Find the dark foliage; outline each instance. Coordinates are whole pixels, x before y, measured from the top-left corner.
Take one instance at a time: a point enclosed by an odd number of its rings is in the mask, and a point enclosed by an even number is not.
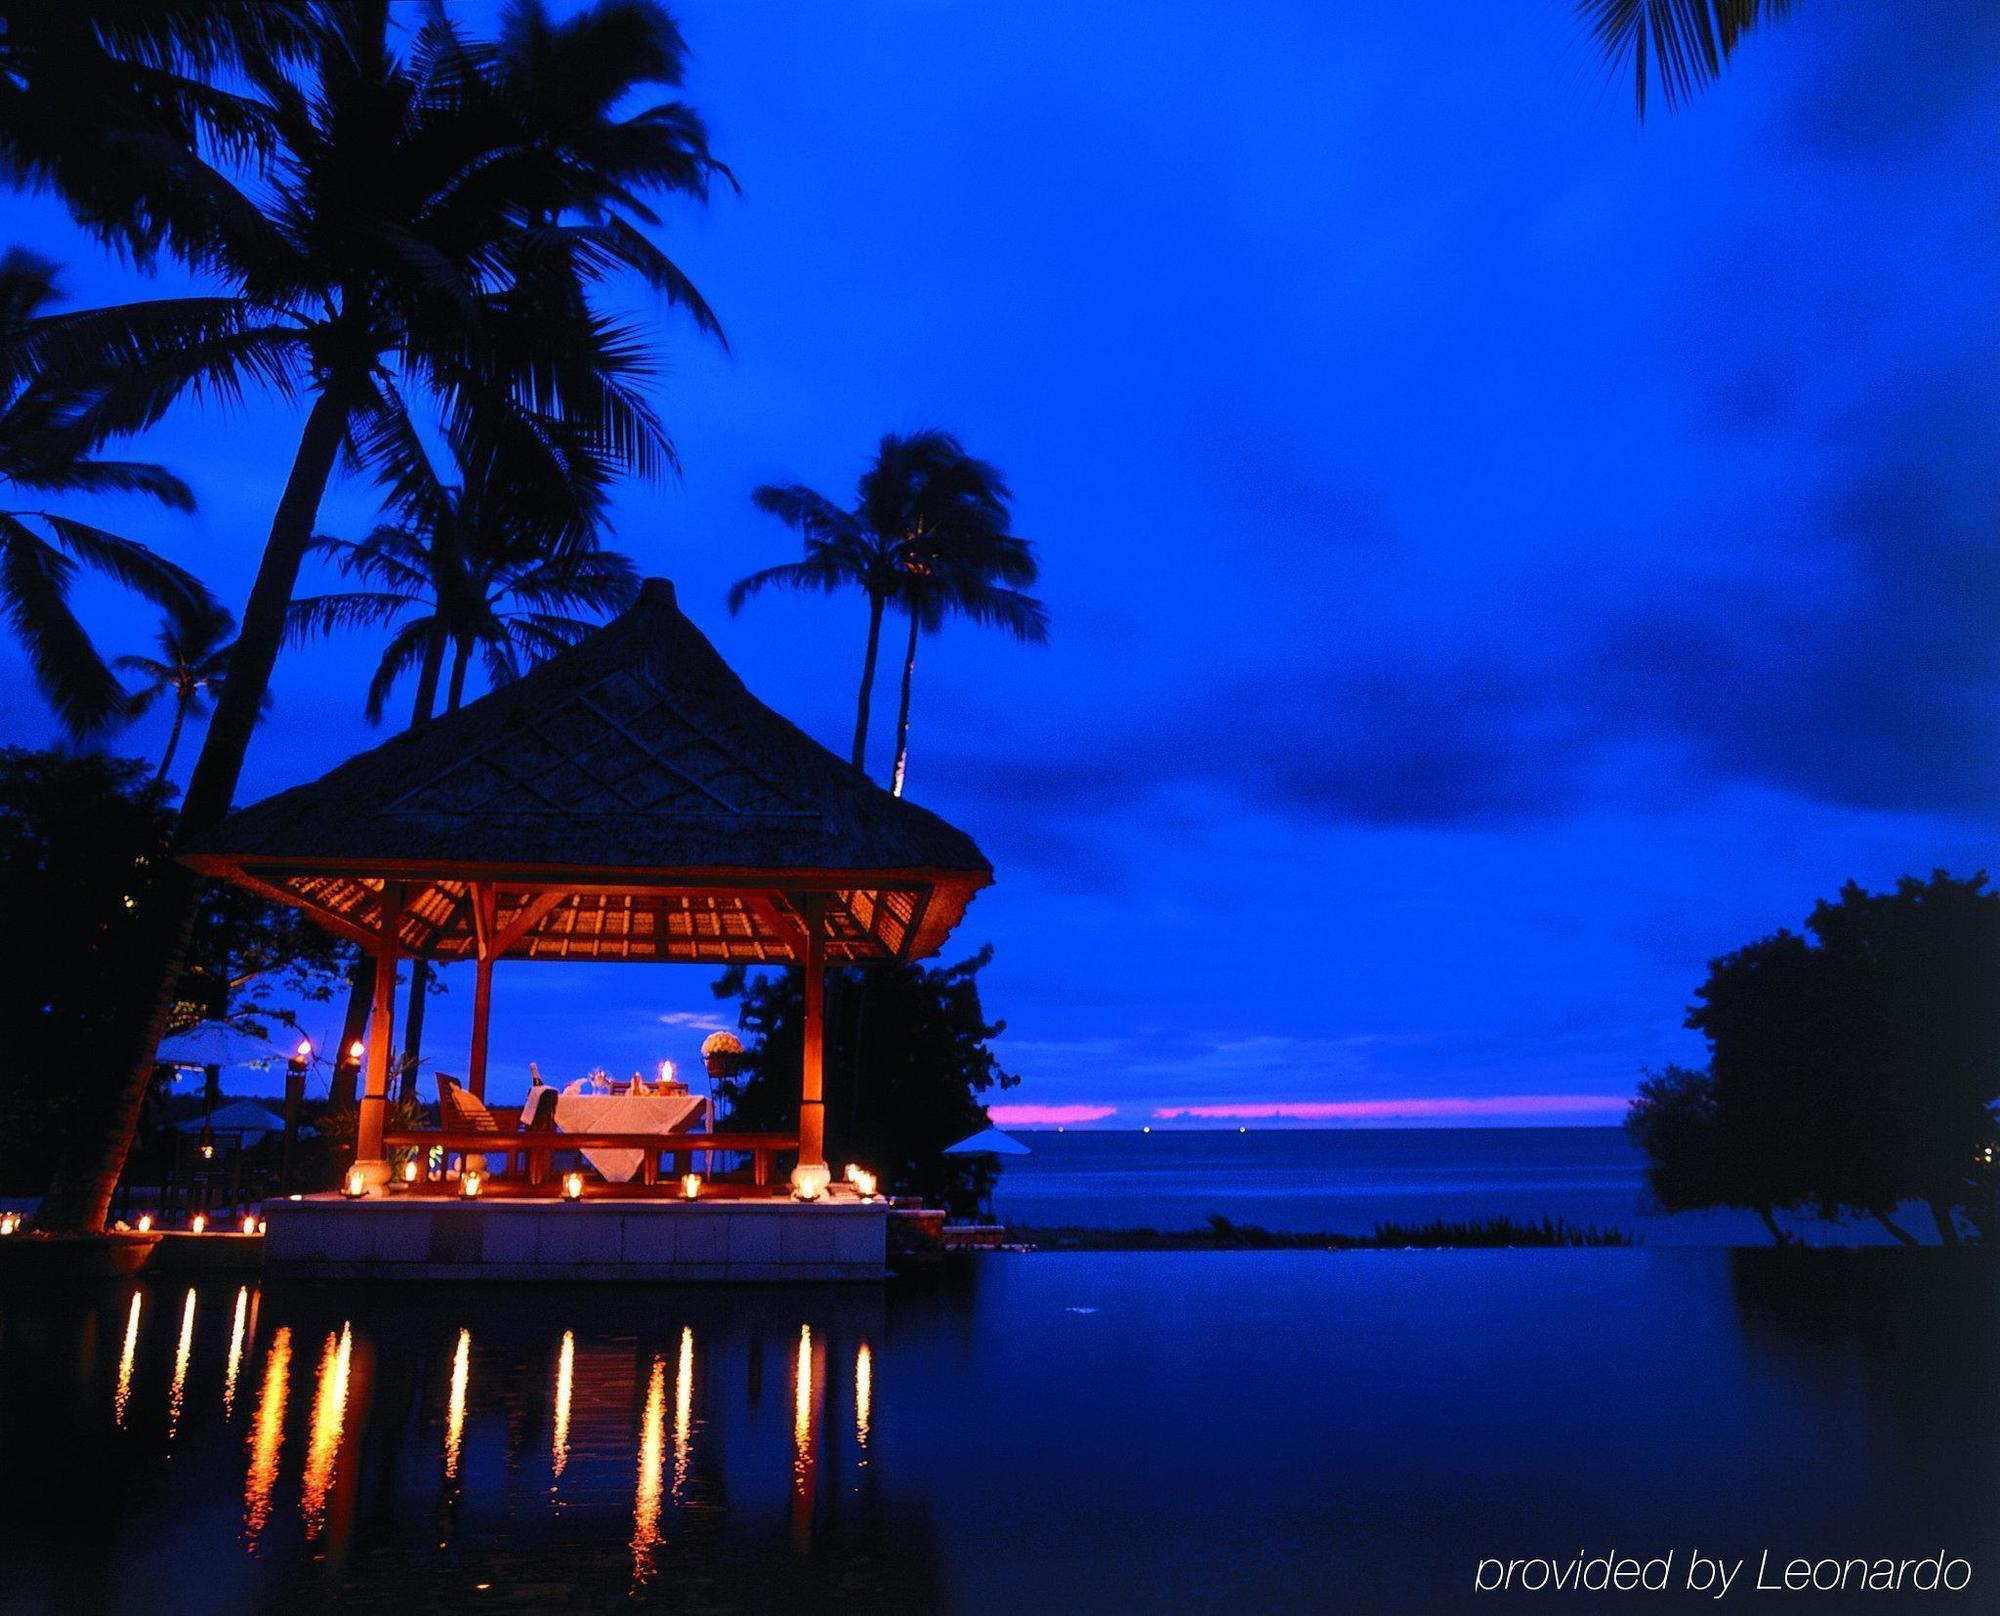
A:
[[[877,1173],[885,1189],[967,1211],[990,1191],[998,1172],[990,1158],[946,1158],[942,1149],[988,1125],[981,1095],[1019,1082],[1003,1070],[989,1044],[1006,1024],[985,1019],[976,975],[992,958],[991,946],[949,968],[889,965],[827,973],[825,1094],[828,1160],[836,1170],[851,1160]],[[789,1128],[798,1122],[803,1004],[801,977],[795,970],[753,976],[739,968],[726,972],[714,987],[718,997],[740,999],[739,1021],[746,1045],[742,1072],[716,1082],[734,1124],[749,1129]]]
[[[130,989],[130,972],[143,961],[140,907],[164,865],[174,820],[164,792],[138,760],[8,748],[0,751],[0,903],[18,925],[8,971],[0,974],[0,1026],[7,1028],[7,1058],[0,1068],[0,1191],[33,1194],[43,1189],[72,1121],[80,1074],[119,1056],[102,1008]],[[189,971],[182,978],[179,997],[202,1013],[267,1008],[270,994],[324,999],[340,963],[340,945],[290,911],[233,888],[205,887]]]
[[[1927,881],[1905,878],[1893,893],[1871,894],[1851,883],[1809,915],[1805,934],[1782,931],[1714,961],[1687,1020],[1711,1043],[1709,1072],[1671,1068],[1644,1081],[1626,1126],[1650,1157],[1652,1191],[1669,1210],[1728,1204],[1760,1211],[1804,1207],[1825,1218],[1872,1216],[1907,1241],[1891,1214],[1907,1200],[1927,1203],[1943,1240],[1956,1240],[1958,1212],[1978,1222],[1990,1213],[2000,1067],[2000,901],[1981,874],[1962,881],[1938,871]]]

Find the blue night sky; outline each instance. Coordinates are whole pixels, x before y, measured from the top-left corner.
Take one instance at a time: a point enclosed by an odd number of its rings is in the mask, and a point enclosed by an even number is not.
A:
[[[959,626],[924,648],[909,791],[978,838],[999,869],[948,956],[994,942],[986,989],[1021,1105],[1087,1108],[1132,1127],[1164,1110],[1471,1098],[1535,1120],[1611,1120],[1641,1066],[1701,1056],[1680,1018],[1708,957],[1802,916],[1842,881],[1986,865],[1999,819],[1999,234],[1992,157],[2000,94],[2000,19],[1983,0],[1818,0],[1746,47],[1724,81],[1684,112],[1636,126],[1626,92],[1605,88],[1562,0],[1428,7],[1152,7],[1143,33],[1079,5],[770,7],[691,0],[678,8],[695,53],[688,91],[745,188],[662,232],[729,329],[727,356],[664,314],[662,404],[686,465],[680,483],[625,491],[613,542],[660,575],[760,696],[839,749],[849,729],[865,619],[859,601],[764,599],[730,620],[721,599],[734,576],[794,554],[794,537],[746,502],[755,482],[801,480],[843,496],[882,431],[940,424],[1007,470],[1042,560],[1054,642],[1037,651]],[[705,970],[513,965],[496,975],[495,1086],[692,1055],[717,1013]],[[297,416],[263,402],[236,413],[182,411],[144,442],[202,497],[192,519],[108,503],[93,513],[175,556],[240,605],[296,438]],[[242,799],[313,777],[376,739],[360,713],[378,642],[359,638],[285,655]],[[10,200],[7,236],[69,260],[75,302],[117,298],[133,285],[46,203]],[[0,650],[6,736],[40,745],[54,733],[11,643]],[[93,584],[82,600],[107,652],[145,648],[150,610]],[[461,1065],[470,977],[432,1007],[434,1065]],[[373,507],[355,485],[330,499],[321,528],[359,536]],[[113,743],[157,756],[164,717]]]

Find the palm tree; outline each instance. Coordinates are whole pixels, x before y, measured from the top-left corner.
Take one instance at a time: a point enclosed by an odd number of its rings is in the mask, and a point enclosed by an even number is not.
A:
[[[0,609],[27,652],[36,684],[72,737],[82,738],[122,716],[124,692],[69,606],[69,595],[80,565],[103,573],[168,609],[194,616],[217,608],[205,588],[189,574],[138,543],[37,505],[0,508]],[[138,492],[173,510],[192,511],[194,499],[185,483],[157,464],[98,458],[94,451],[101,438],[86,422],[103,385],[82,372],[36,371],[25,357],[48,322],[59,317],[45,312],[57,295],[55,264],[18,247],[0,255],[0,497]]]
[[[126,699],[125,712],[134,718],[144,715],[162,696],[171,696],[175,708],[167,743],[156,771],[156,781],[168,777],[187,719],[208,717],[211,695],[221,687],[227,668],[234,623],[228,612],[218,607],[210,611],[165,614],[155,638],[159,656],[126,655],[116,658],[113,665],[121,672],[140,675],[142,682]]]
[[[574,643],[606,616],[630,605],[638,593],[638,570],[626,556],[597,549],[594,528],[601,506],[593,474],[584,489],[524,489],[521,477],[465,458],[457,485],[442,483],[418,447],[410,463],[422,468],[392,500],[391,516],[358,542],[320,535],[313,545],[340,573],[371,587],[301,598],[290,609],[290,632],[297,641],[355,628],[394,628],[369,685],[364,713],[377,724],[395,684],[406,672],[418,673],[411,729],[432,717],[447,653],[451,658],[445,710],[460,707],[471,659],[478,652],[490,685],[516,678],[523,667]],[[585,533],[539,531],[533,518],[568,503]]]
[[[1010,532],[1010,490],[995,466],[965,454],[948,438],[952,451],[912,494],[913,536],[904,556],[904,578],[897,602],[909,619],[909,636],[902,670],[891,793],[900,798],[906,781],[912,690],[920,633],[936,633],[951,616],[1002,629],[1024,643],[1047,643],[1047,617],[1043,603],[1023,592],[1039,578],[1032,543]]]
[[[294,601],[290,632],[299,640],[359,627],[394,628],[367,691],[366,716],[377,724],[396,680],[414,669],[418,674],[411,730],[432,718],[446,650],[453,660],[445,698],[448,713],[460,707],[471,657],[479,652],[490,685],[507,683],[529,664],[581,639],[604,616],[630,605],[638,590],[637,569],[627,557],[595,548],[594,530],[579,542],[566,522],[553,533],[537,531],[533,515],[565,510],[593,527],[600,515],[600,469],[583,453],[569,463],[581,486],[536,489],[475,460],[460,464],[461,484],[445,486],[413,438],[390,519],[358,542],[323,536],[314,545],[342,574],[373,586]],[[432,967],[421,957],[412,963],[402,1047],[401,1098],[414,1101]],[[372,971],[351,983],[350,1025],[372,988]]]
[[[853,506],[845,510],[823,495],[803,485],[763,485],[752,491],[752,503],[796,529],[805,541],[803,559],[763,569],[738,581],[728,593],[728,607],[734,614],[754,595],[772,587],[826,594],[856,588],[867,598],[869,613],[851,758],[856,769],[864,769],[883,616],[919,583],[934,536],[943,523],[965,528],[968,517],[1004,529],[1006,490],[993,469],[967,456],[956,438],[941,431],[925,430],[906,435],[888,434],[881,439],[874,459],[857,482]],[[941,605],[927,617],[926,628],[934,629],[942,619]],[[975,512],[981,490],[989,502],[984,513]],[[907,678],[902,723],[907,724]]]
[[[60,5],[8,4],[0,34],[0,177],[27,189],[59,193],[80,223],[116,250],[148,266],[164,243],[180,248],[199,241],[199,220],[226,197],[200,158],[203,147],[237,160],[253,159],[267,149],[272,134],[265,106],[252,95],[225,87],[254,56],[288,60],[304,47],[310,8],[305,0],[261,0],[257,5],[216,5],[207,0],[64,0]]]
[[[565,423],[624,472],[652,476],[672,466],[672,445],[641,388],[654,369],[645,340],[592,305],[595,286],[629,271],[717,335],[715,318],[681,271],[641,231],[649,192],[704,197],[717,174],[699,117],[672,100],[621,111],[651,86],[678,83],[685,47],[669,19],[648,0],[609,0],[555,25],[535,0],[517,0],[497,47],[470,42],[442,12],[430,12],[399,55],[384,0],[314,6],[299,67],[255,55],[242,68],[272,145],[267,171],[238,182],[203,163],[196,198],[165,241],[220,292],[67,315],[35,347],[40,364],[116,367],[125,383],[98,402],[93,423],[106,429],[145,427],[185,394],[233,397],[255,383],[309,403],[300,444],[271,527],[223,688],[183,803],[182,827],[193,831],[218,819],[231,801],[326,485],[343,446],[362,465],[388,465],[410,395],[428,395],[478,455],[531,460],[557,454]],[[106,1133],[61,1170],[41,1217],[52,1226],[100,1226],[129,1144],[193,915],[193,879],[174,878],[160,904],[151,997],[136,1019],[133,1066],[106,1105]]]
[[[1783,20],[1795,10],[1800,0],[1576,0],[1576,8],[1586,33],[1614,75],[1632,74],[1639,119],[1646,117],[1649,84],[1655,83],[1670,112],[1717,78],[1743,38],[1764,23]]]

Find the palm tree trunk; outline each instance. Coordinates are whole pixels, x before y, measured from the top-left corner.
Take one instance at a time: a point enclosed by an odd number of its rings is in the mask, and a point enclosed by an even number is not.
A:
[[[447,712],[456,712],[461,704],[472,643],[468,640],[460,639],[456,645],[447,701]]]
[[[1791,1243],[1791,1238],[1776,1221],[1772,1208],[1768,1206],[1760,1206],[1755,1209],[1758,1216],[1771,1235],[1775,1245],[1784,1246]]]
[[[902,672],[896,746],[891,786],[892,795],[899,797],[903,794],[907,761],[912,686],[918,646],[919,622],[917,614],[913,611],[910,616],[910,631],[906,657]]]
[[[857,703],[857,717],[851,761],[856,769],[865,772],[865,752],[871,712],[872,692],[875,681],[882,621],[886,602],[883,596],[871,592],[869,599],[870,613],[861,683]]]
[[[1922,1243],[1901,1227],[1886,1213],[1878,1211],[1871,1214],[1882,1227],[1904,1246],[1917,1247]]]
[[[410,726],[414,728],[430,719],[434,711],[437,689],[445,648],[445,637],[441,629],[434,632],[426,649],[415,698]]]
[[[188,699],[183,697],[176,700],[175,713],[166,747],[156,773],[155,781],[164,780],[169,773],[181,736],[189,705]]]
[[[123,1029],[110,1047],[127,1051],[123,1059],[85,1083],[79,1127],[60,1161],[36,1221],[40,1228],[69,1232],[101,1231],[134,1137],[154,1065],[154,1053],[167,1025],[185,963],[199,901],[200,879],[184,865],[167,864],[148,900],[147,938],[137,955]],[[339,389],[330,386],[315,399],[272,525],[230,660],[229,670],[183,801],[177,835],[183,838],[218,821],[231,804],[280,646],[296,581],[346,427],[348,406]]]
[[[413,959],[405,1017],[405,1028],[401,1054],[401,1074],[398,1096],[401,1101],[414,1101],[416,1097],[431,968],[429,960],[421,956]]]
[[[419,956],[413,960],[405,1016],[405,1030],[401,1050],[401,1072],[398,1093],[401,1102],[414,1102],[417,1098],[428,993],[433,971],[430,959]],[[444,635],[438,634],[426,655],[425,676],[428,688],[420,690],[419,722],[430,719],[444,646]],[[461,704],[471,643],[460,639],[456,646],[447,697],[446,712],[456,712]]]
[[[1952,1205],[1946,1200],[1932,1200],[1928,1204],[1939,1233],[1941,1243],[1949,1248],[1961,1245],[1961,1238],[1958,1231]]]
[[[350,996],[342,1027],[329,1094],[329,1104],[333,1109],[352,1108],[357,1104],[359,1065],[350,1059],[348,1052],[355,1041],[363,1038],[372,1006],[373,988],[377,964],[375,954],[362,951],[350,971]]]

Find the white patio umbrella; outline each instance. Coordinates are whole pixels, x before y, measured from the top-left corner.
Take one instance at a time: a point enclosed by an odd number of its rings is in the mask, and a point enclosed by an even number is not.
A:
[[[185,1068],[246,1065],[287,1058],[288,1052],[261,1036],[224,1021],[207,1020],[164,1038],[158,1047],[157,1058],[158,1063]]]
[[[989,1127],[944,1149],[943,1154],[949,1156],[991,1155],[996,1156],[1025,1156],[1033,1154],[1028,1146],[997,1128]]]

